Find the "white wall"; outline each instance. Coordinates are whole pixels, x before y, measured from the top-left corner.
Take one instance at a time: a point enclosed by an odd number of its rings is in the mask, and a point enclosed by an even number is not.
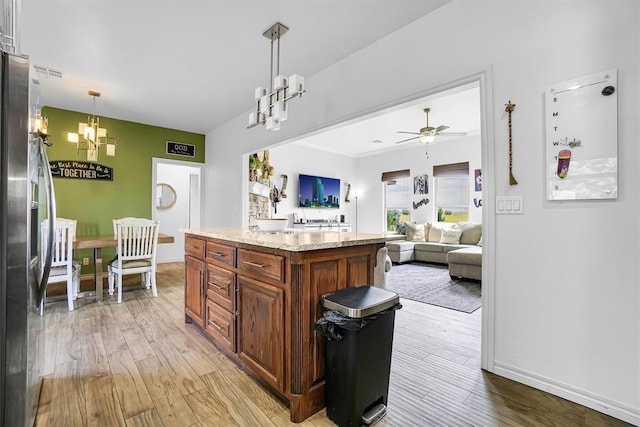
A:
[[[475,169],[481,169],[480,136],[471,136],[463,139],[445,140],[437,145],[428,147],[429,159],[425,154],[427,147],[421,144],[408,146],[403,150],[372,155],[356,159],[346,156],[321,151],[293,144],[284,144],[270,149],[270,164],[274,166],[274,176],[271,180],[281,189],[280,173],[288,175],[287,197],[277,204],[277,217],[290,217],[294,212],[299,218],[314,219],[332,219],[343,214],[355,231],[355,196],[358,195],[358,232],[380,233],[385,231],[385,219],[382,208],[384,201],[384,193],[381,177],[382,172],[403,169],[410,169],[412,178],[417,175],[429,174],[429,195],[412,195],[411,201],[418,201],[425,197],[430,200],[429,204],[422,206],[415,210],[411,209],[411,220],[417,222],[434,222],[433,196],[434,197],[432,170],[434,165],[453,163],[468,161],[471,176]],[[297,177],[301,173],[341,179],[341,209],[302,209],[297,207],[298,198]],[[471,202],[470,221],[482,223],[482,208],[476,208]],[[344,201],[346,181],[352,184],[350,204]],[[470,180],[470,200],[481,197],[481,193],[474,191],[473,180]]]
[[[305,147],[290,144],[277,146],[269,150],[269,163],[274,166],[274,174],[272,179],[278,189],[281,189],[282,181],[279,175],[284,174],[288,176],[287,197],[277,204],[277,217],[291,217],[294,212],[299,218],[314,219],[334,219],[344,213],[346,222],[352,222],[355,211],[352,203],[344,202],[345,192],[345,182],[353,182],[355,178],[355,168],[356,160],[349,157],[320,151]],[[306,209],[298,208],[298,174],[317,175],[332,178],[341,179],[340,209]],[[247,222],[247,215],[243,215],[244,221]],[[245,183],[248,178],[244,177]]]
[[[358,177],[354,185],[360,196],[358,201],[359,207],[359,230],[366,232],[385,232],[385,218],[380,207],[384,205],[384,191],[381,180],[381,172],[405,169],[410,169],[411,178],[417,175],[428,174],[429,195],[411,195],[411,202],[416,202],[426,197],[430,202],[416,209],[410,208],[411,220],[420,223],[437,221],[434,211],[434,185],[432,173],[434,165],[448,164],[468,161],[470,176],[473,177],[474,169],[481,169],[481,149],[479,136],[471,136],[462,139],[450,140],[444,140],[435,146],[415,145],[403,150],[383,153],[359,158],[357,162]],[[473,179],[470,179],[470,200],[469,221],[473,222],[482,223],[482,208],[476,208],[473,203],[473,197],[481,199],[481,192],[475,192]],[[429,154],[428,159],[425,153],[428,149]],[[368,213],[363,216],[362,212]],[[376,212],[380,214],[371,214]]]
[[[524,215],[495,216],[488,250],[495,250],[494,283],[482,283],[495,297],[495,346],[492,350],[494,371],[634,422],[640,423],[640,273],[638,167],[640,156],[638,148],[640,3],[636,0],[496,0],[492,1],[454,0],[443,7],[307,79],[308,94],[291,105],[289,120],[277,134],[258,128],[245,130],[246,113],[207,134],[207,164],[208,184],[206,201],[207,225],[234,226],[242,224],[242,154],[374,111],[459,78],[488,70],[491,100],[490,111],[494,170],[483,170],[484,186],[497,195],[523,195]],[[619,199],[615,201],[569,202],[546,202],[544,194],[544,150],[543,91],[548,85],[611,68],[618,68]],[[508,185],[507,128],[504,104],[511,100],[517,105],[514,115],[514,174],[520,184],[513,187]],[[419,52],[438,51],[437,58]],[[217,201],[225,199],[224,208]]]
[[[155,201],[153,205],[153,218],[160,222],[159,232],[170,235],[174,237],[174,243],[158,245],[157,262],[171,262],[184,260],[184,233],[177,231],[181,228],[189,228],[189,203],[190,197],[189,174],[200,174],[200,168],[177,164],[163,163],[163,159],[153,159],[159,161],[156,166],[155,170],[157,183],[166,183],[172,186],[177,194],[176,202],[171,208],[159,210],[155,208]],[[196,228],[200,225],[192,225]]]

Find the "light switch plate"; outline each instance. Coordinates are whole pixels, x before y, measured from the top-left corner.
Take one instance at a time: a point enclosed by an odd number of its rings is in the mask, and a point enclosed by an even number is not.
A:
[[[523,214],[523,196],[501,196],[496,198],[496,214]]]

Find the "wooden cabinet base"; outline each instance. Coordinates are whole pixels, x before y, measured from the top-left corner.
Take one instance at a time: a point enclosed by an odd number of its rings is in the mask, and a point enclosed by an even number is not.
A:
[[[335,248],[294,252],[208,238],[203,246],[194,241],[196,237],[190,236],[190,254],[187,258],[186,273],[186,322],[191,321],[213,341],[218,348],[232,360],[255,377],[280,399],[289,404],[291,421],[298,424],[325,407],[325,382],[324,337],[314,329],[315,323],[322,315],[322,295],[352,286],[372,284],[377,251],[383,243],[371,243]],[[197,248],[198,258],[193,258]]]
[[[294,423],[298,423],[303,421],[317,412],[321,410],[326,406],[325,401],[325,386],[324,382],[312,388],[303,395],[290,395],[290,420]]]

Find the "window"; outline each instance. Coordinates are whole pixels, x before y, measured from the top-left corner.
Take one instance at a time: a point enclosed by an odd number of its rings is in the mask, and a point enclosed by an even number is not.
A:
[[[405,221],[410,222],[410,209],[409,211],[411,193],[410,170],[401,170],[403,171],[386,172],[382,174],[382,180],[384,184],[385,198],[386,231],[396,233],[398,222]]]
[[[466,222],[469,218],[469,173],[468,162],[435,166],[433,171],[435,192],[435,205],[437,221],[444,222]]]

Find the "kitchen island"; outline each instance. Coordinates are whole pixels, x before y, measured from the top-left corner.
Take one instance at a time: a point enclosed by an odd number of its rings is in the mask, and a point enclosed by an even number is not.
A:
[[[289,404],[291,422],[300,422],[325,407],[324,356],[324,337],[314,330],[315,321],[322,316],[321,295],[347,287],[373,283],[376,254],[386,241],[397,237],[374,234],[342,232],[313,232],[288,230],[271,233],[243,228],[220,228],[216,229],[186,229],[185,248],[185,319],[200,328],[220,350],[262,382],[282,400]]]

